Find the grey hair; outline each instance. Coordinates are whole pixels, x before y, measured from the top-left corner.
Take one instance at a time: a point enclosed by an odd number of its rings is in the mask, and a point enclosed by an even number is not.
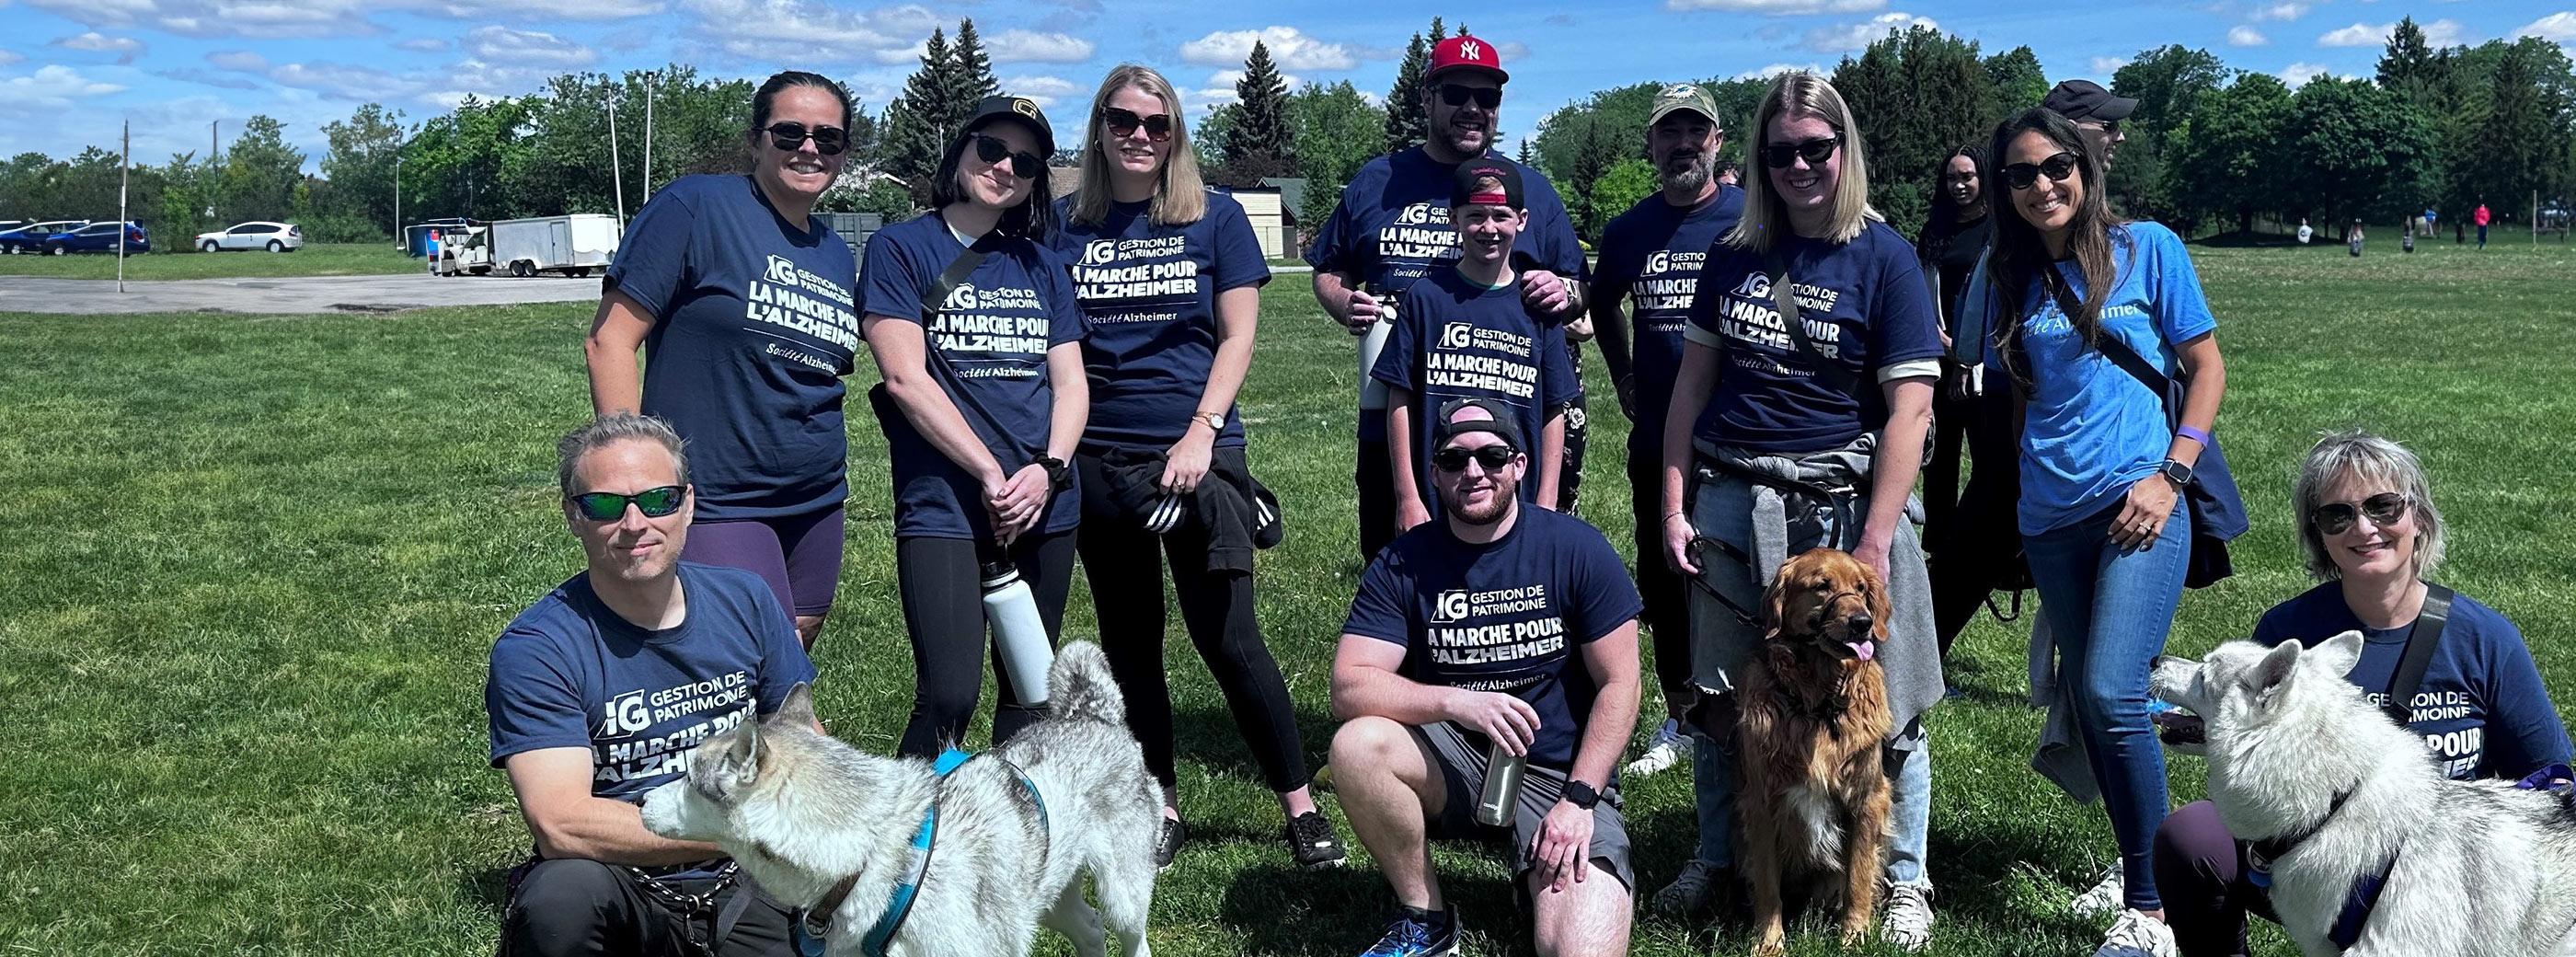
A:
[[[586,455],[621,441],[642,440],[657,443],[670,455],[678,483],[685,486],[689,484],[689,471],[684,450],[685,442],[667,423],[656,417],[630,413],[617,413],[597,418],[567,433],[557,443],[559,489],[567,499],[577,493],[573,486],[577,464]]]
[[[2294,483],[2294,505],[2300,540],[2311,576],[2322,582],[2340,578],[2340,568],[2335,564],[2312,517],[2330,488],[2340,479],[2348,475],[2406,496],[2416,529],[2413,570],[2418,577],[2429,576],[2444,558],[2445,540],[2441,516],[2431,496],[2427,473],[2416,455],[2397,442],[2359,429],[2326,434],[2307,454]]]

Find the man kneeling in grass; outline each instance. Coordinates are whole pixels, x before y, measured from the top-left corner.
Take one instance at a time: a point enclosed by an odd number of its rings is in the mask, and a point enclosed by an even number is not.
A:
[[[772,590],[753,573],[679,561],[695,506],[680,438],[658,419],[621,413],[575,429],[558,444],[561,512],[587,557],[587,567],[539,600],[510,624],[494,645],[486,690],[493,765],[505,769],[536,846],[532,858],[512,871],[500,952],[518,957],[605,953],[647,955],[792,955],[788,913],[748,884],[715,845],[662,839],[642,827],[638,805],[646,791],[684,775],[688,755],[705,738],[777,708],[793,686],[817,674]]]
[[[1431,868],[1428,837],[1509,837],[1516,883],[1532,914],[1540,957],[1626,954],[1634,877],[1613,769],[1635,724],[1640,693],[1635,621],[1643,605],[1618,556],[1598,531],[1578,519],[1522,504],[1516,488],[1532,464],[1524,432],[1511,407],[1488,398],[1448,402],[1435,418],[1430,480],[1443,517],[1415,526],[1379,553],[1364,574],[1335,656],[1332,707],[1343,723],[1330,748],[1342,807],[1393,889],[1400,911],[1365,957],[1442,957],[1456,952],[1459,922]],[[1479,801],[1497,754],[1525,764],[1517,800],[1497,809],[1500,826],[1479,822]]]

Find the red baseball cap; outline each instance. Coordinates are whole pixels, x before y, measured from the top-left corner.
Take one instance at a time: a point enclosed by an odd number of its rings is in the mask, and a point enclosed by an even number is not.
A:
[[[1492,43],[1477,37],[1461,34],[1439,41],[1433,48],[1428,67],[1424,75],[1426,81],[1452,69],[1475,69],[1491,73],[1498,82],[1508,82],[1509,76],[1499,65],[1499,55]]]

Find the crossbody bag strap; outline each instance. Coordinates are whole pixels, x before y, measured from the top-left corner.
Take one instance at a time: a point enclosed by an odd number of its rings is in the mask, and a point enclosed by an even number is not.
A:
[[[2169,419],[2179,421],[2180,411],[2170,404],[2171,386],[2176,377],[2169,377],[2136,350],[2118,337],[2105,333],[2099,337],[2098,345],[2104,356],[2151,391],[2158,399],[2160,405],[2166,407]],[[2063,314],[2071,320],[2080,304],[2053,266],[2042,275],[2042,285]],[[2188,385],[2188,376],[2181,376],[2181,381]]]
[[[943,379],[949,393],[961,410],[973,415],[997,437],[1016,452],[1033,460],[1043,446],[1033,446],[1009,431],[965,384],[962,378],[938,346],[932,328],[935,319],[945,310],[947,298],[988,258],[990,253],[970,243],[943,271],[934,284],[922,293],[920,320],[924,330],[925,364],[934,375]],[[1002,462],[1006,472],[1024,463]]]
[[[1837,361],[1827,359],[1807,334],[1784,261],[1775,247],[1764,254],[1765,268],[1777,310],[1796,352],[1814,371],[1815,375],[1830,388],[1859,397],[1860,379]]]
[[[2404,653],[2386,689],[2387,697],[2381,708],[2401,726],[2407,725],[2412,714],[2411,701],[2429,668],[2430,660],[2444,631],[2455,593],[2447,587],[2427,582],[2427,593],[2418,617],[2410,630]]]

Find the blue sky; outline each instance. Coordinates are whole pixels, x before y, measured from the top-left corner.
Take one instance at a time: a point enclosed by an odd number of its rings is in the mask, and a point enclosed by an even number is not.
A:
[[[1254,37],[1264,38],[1288,75],[1298,82],[1348,79],[1373,96],[1387,89],[1406,38],[1438,13],[1497,44],[1513,74],[1503,120],[1507,134],[1525,131],[1549,110],[1598,89],[1648,80],[1752,74],[1794,65],[1828,68],[1891,26],[1927,21],[1995,51],[2030,44],[2052,78],[2108,78],[2127,55],[2169,42],[2210,49],[2230,65],[2300,80],[2315,74],[2370,75],[2390,24],[2411,15],[2439,42],[2473,42],[2528,33],[2576,46],[2576,0],[2153,0],[2129,4],[1963,2],[1959,0],[1602,0],[1576,5],[1504,0],[1473,5],[1309,0],[1227,5],[1197,0],[1041,0],[866,4],[817,0],[0,0],[0,156],[32,150],[65,157],[90,144],[113,146],[120,121],[133,121],[136,159],[160,162],[176,151],[204,151],[214,121],[228,143],[245,117],[262,112],[286,123],[289,137],[319,159],[322,124],[371,99],[400,108],[414,121],[441,113],[464,95],[516,95],[569,70],[621,71],[680,61],[716,75],[758,77],[784,67],[811,69],[845,80],[873,110],[897,92],[929,30],[974,17],[1007,90],[1038,97],[1061,115],[1079,109],[1105,69],[1124,60],[1156,65],[1184,89],[1194,114],[1225,98]]]

